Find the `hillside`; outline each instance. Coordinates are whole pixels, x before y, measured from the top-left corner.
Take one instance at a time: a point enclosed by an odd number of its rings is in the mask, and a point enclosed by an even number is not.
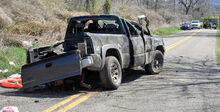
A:
[[[0,5],[0,14],[1,12],[0,21],[0,38],[9,38],[14,39],[19,41],[22,40],[26,40],[34,42],[34,41],[38,41],[39,44],[48,44],[61,39],[64,35],[65,30],[67,21],[67,18],[74,16],[89,14],[88,13],[71,10],[68,10],[69,5],[64,3],[63,0],[10,0],[1,0]]]
[[[24,41],[30,41],[34,45],[39,45],[52,44],[53,42],[61,40],[64,36],[68,18],[75,16],[84,15],[90,14],[84,10],[82,4],[77,5],[75,2],[69,2],[66,0],[1,0],[0,5],[0,39],[6,38],[10,38],[9,43],[12,43],[17,40],[17,43]],[[143,14],[147,15],[149,17],[151,24],[151,29],[156,29],[154,28],[162,27],[175,26],[180,23],[184,19],[179,19],[178,16],[165,12],[161,14],[149,9],[148,10],[142,7],[135,5],[130,6],[129,4],[121,3],[114,3],[113,1],[111,14],[116,14],[129,19],[137,19],[137,16]],[[102,8],[103,2],[99,2],[97,6],[99,15],[103,13]]]

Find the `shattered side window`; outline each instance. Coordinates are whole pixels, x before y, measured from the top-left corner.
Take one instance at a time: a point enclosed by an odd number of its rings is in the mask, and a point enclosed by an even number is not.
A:
[[[128,25],[128,28],[132,37],[133,35],[134,37],[138,36],[138,32],[136,30],[133,25],[128,22],[125,23]]]
[[[142,29],[143,27],[144,35],[149,35],[149,32],[146,31],[146,28],[145,28],[140,25],[136,23],[132,23],[132,24],[135,28],[139,35],[141,35],[142,31]]]

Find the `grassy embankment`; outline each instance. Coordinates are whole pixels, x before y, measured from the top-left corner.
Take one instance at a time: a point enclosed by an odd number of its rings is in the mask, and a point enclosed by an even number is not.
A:
[[[26,55],[25,50],[24,48],[12,47],[8,47],[8,48],[1,50],[0,51],[0,69],[3,70],[8,69],[8,72],[6,73],[0,73],[0,78],[7,77],[15,73],[16,73],[20,72],[21,68],[21,66],[25,64],[26,60]],[[15,65],[10,65],[9,63],[10,61],[15,63]]]
[[[184,31],[182,30],[178,27],[169,27],[167,28],[159,28],[153,31],[153,34],[163,36],[161,37],[165,37],[169,35],[177,33],[181,31]]]
[[[217,46],[216,55],[216,59],[219,65],[220,63],[220,29],[218,29],[217,36]]]

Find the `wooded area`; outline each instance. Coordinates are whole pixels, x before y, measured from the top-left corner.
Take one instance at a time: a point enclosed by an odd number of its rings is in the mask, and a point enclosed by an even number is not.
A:
[[[155,18],[160,19],[157,21],[161,21],[166,23],[164,24],[177,24],[184,21],[194,19],[200,19],[201,17],[208,16],[219,16],[217,10],[218,5],[213,2],[213,0],[65,0],[65,2],[69,4],[73,4],[74,8],[74,10],[84,11],[85,10],[91,14],[95,14],[100,13],[98,14],[107,13],[117,14],[119,15],[129,19],[135,19],[136,14],[144,14],[150,16],[155,16],[149,18]],[[108,7],[111,12],[106,12],[105,6],[106,7]],[[111,2],[111,6],[109,6],[104,3],[108,2],[107,3]]]
[[[156,12],[167,11],[173,14],[178,13],[191,16],[196,18],[204,16],[208,16],[213,15],[215,10],[214,7],[211,6],[216,4],[212,3],[212,0],[107,0],[108,1],[112,1],[113,5],[112,6],[114,7],[119,4],[124,5],[130,6],[133,5],[142,8],[146,9],[153,10]],[[76,10],[83,10],[84,8],[88,9],[90,5],[95,9],[100,8],[100,6],[105,0],[64,0],[68,3],[70,3],[74,4]],[[95,12],[97,11],[92,11]],[[84,6],[86,7],[83,7]],[[97,8],[94,8],[95,7]],[[100,10],[99,11],[100,13]]]

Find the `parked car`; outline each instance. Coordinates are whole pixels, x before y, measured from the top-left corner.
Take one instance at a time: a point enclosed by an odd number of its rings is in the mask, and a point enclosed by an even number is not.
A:
[[[191,24],[190,25],[189,29],[200,29],[201,27],[201,22],[198,20],[192,20]]]
[[[213,29],[217,29],[217,25],[214,23],[212,26]]]
[[[182,23],[180,28],[183,30],[185,30],[189,29],[190,24],[188,23],[190,22],[185,22],[183,23]]]
[[[117,89],[120,85],[122,81],[122,71],[123,69],[141,66],[150,74],[157,74],[161,72],[163,66],[164,56],[165,49],[163,39],[159,36],[152,35],[148,27],[149,23],[148,19],[144,16],[138,16],[139,23],[132,20],[128,20],[115,15],[92,15],[90,16],[82,16],[71,18],[68,25],[64,41],[51,46],[42,47],[36,48],[32,48],[27,50],[27,64],[22,67],[22,80],[23,88],[26,89],[42,84],[57,85],[67,84],[72,78],[76,77],[80,77],[78,83],[79,81],[83,87],[89,87],[89,85],[84,82],[85,72],[82,71],[86,70],[95,71],[99,72],[101,83],[102,86],[107,89]],[[62,43],[64,51],[60,52],[57,52],[53,49],[56,47]],[[141,22],[146,23],[146,30],[145,30]]]

